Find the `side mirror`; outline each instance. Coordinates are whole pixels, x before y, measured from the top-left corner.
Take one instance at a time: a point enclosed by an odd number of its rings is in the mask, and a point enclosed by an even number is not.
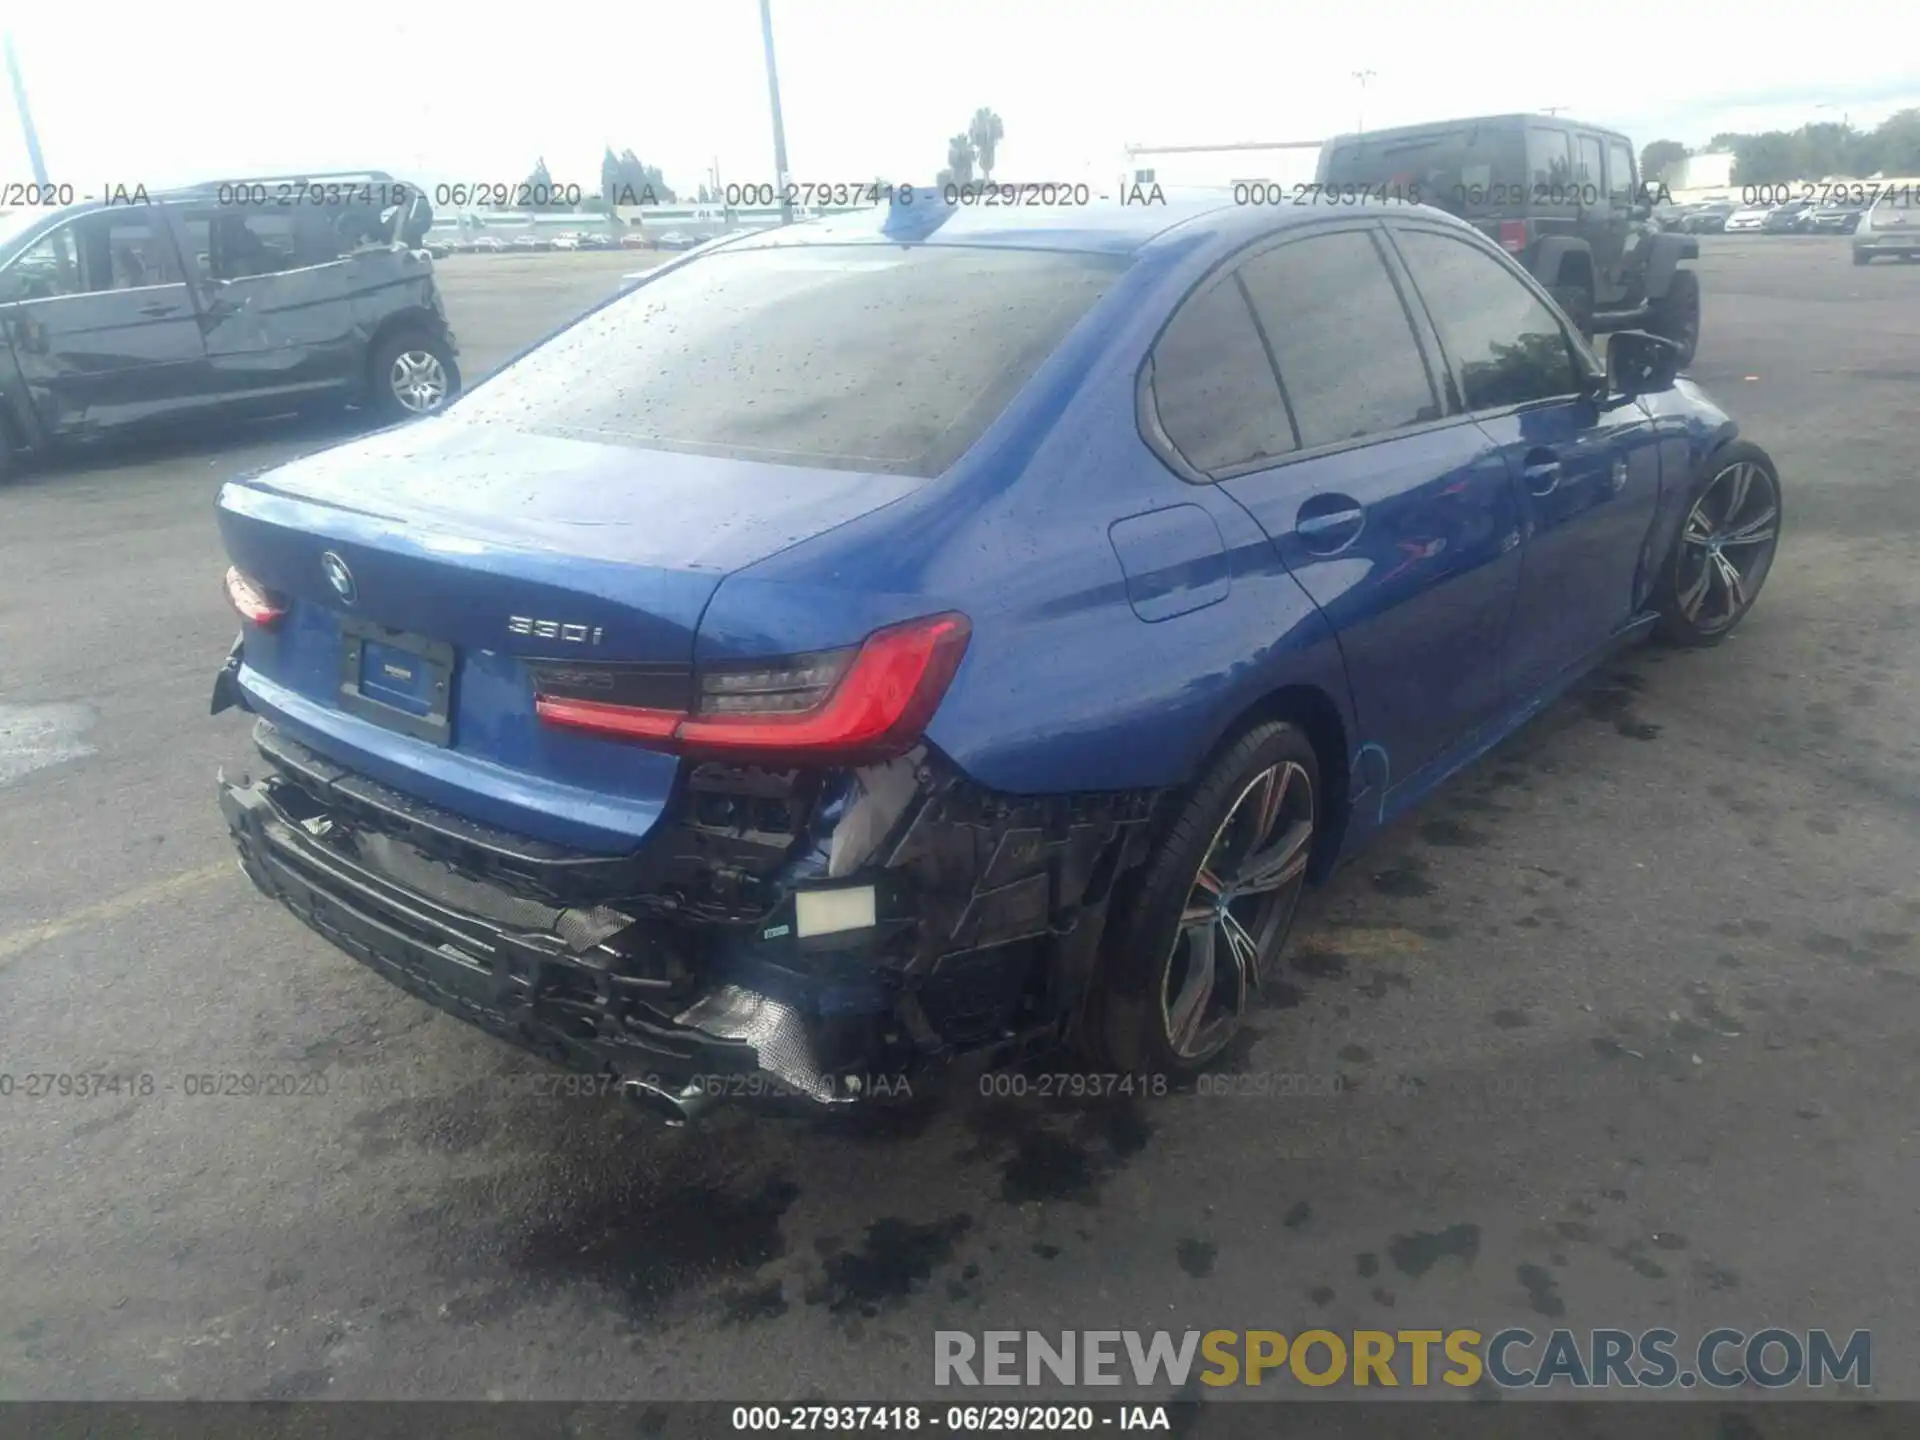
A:
[[[1674,386],[1680,367],[1681,346],[1668,339],[1645,331],[1618,331],[1610,337],[1607,356],[1607,379],[1610,391],[1632,396],[1663,391]]]

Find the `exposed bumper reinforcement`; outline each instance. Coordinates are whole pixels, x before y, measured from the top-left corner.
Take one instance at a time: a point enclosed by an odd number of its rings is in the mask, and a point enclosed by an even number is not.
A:
[[[220,801],[248,877],[322,936],[396,985],[489,1033],[570,1069],[618,1075],[626,1098],[678,1125],[687,1123],[724,1098],[840,1104],[865,1098],[822,1071],[805,1017],[794,1007],[735,983],[711,985],[703,992],[684,978],[684,967],[659,965],[660,975],[646,974],[645,950],[672,942],[644,924],[580,954],[563,934],[521,930],[450,907],[363,864],[336,838],[331,818],[299,816],[274,780],[235,784],[220,777]]]

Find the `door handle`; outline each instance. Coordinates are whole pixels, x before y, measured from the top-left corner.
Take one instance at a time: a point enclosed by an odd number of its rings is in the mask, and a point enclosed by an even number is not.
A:
[[[1315,554],[1330,555],[1345,549],[1357,539],[1365,525],[1365,510],[1353,497],[1340,494],[1323,494],[1311,497],[1301,507],[1297,515],[1295,529],[1305,548]]]
[[[1562,472],[1561,462],[1550,451],[1536,450],[1528,453],[1523,463],[1522,474],[1529,492],[1537,498],[1544,498],[1554,493],[1560,483]]]
[[[155,303],[141,307],[138,313],[148,317],[159,317],[175,313],[180,308],[178,304]]]

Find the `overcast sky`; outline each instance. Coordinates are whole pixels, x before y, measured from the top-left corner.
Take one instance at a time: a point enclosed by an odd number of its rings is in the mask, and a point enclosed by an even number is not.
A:
[[[1321,138],[1359,123],[1363,94],[1351,72],[1373,70],[1363,97],[1367,127],[1545,106],[1627,130],[1639,145],[1663,136],[1698,145],[1718,130],[1787,127],[1846,114],[1863,127],[1920,100],[1920,55],[1884,0],[1831,0],[1793,20],[1789,39],[1750,6],[1726,0],[1619,0],[1559,10],[1508,0],[1363,0],[1275,6],[1248,0],[772,0],[791,176],[797,181],[930,180],[976,106],[993,106],[1007,129],[997,172],[1006,180],[1117,175],[1124,145]],[[140,6],[7,4],[49,176],[87,194],[104,184],[162,184],[227,174],[372,167],[430,181],[517,181],[542,154],[555,178],[595,186],[603,146],[628,147],[690,191],[716,159],[728,182],[774,178],[767,92],[756,0],[636,0],[603,6],[337,0],[311,7]],[[11,104],[0,110],[0,181],[32,178]],[[1577,14],[1592,17],[1591,43],[1569,22]]]

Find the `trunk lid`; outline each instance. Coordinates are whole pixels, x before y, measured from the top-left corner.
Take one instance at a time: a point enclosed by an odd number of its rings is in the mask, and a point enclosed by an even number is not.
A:
[[[901,497],[920,482],[907,477],[763,464],[529,433],[498,424],[464,424],[452,415],[373,435],[222,487],[217,518],[232,563],[287,601],[287,614],[271,628],[249,628],[239,682],[249,701],[304,744],[391,787],[485,823],[557,843],[607,851],[628,849],[646,834],[671,792],[677,761],[626,743],[544,727],[534,716],[530,666],[539,661],[670,675],[691,670],[700,615],[725,576]]]

